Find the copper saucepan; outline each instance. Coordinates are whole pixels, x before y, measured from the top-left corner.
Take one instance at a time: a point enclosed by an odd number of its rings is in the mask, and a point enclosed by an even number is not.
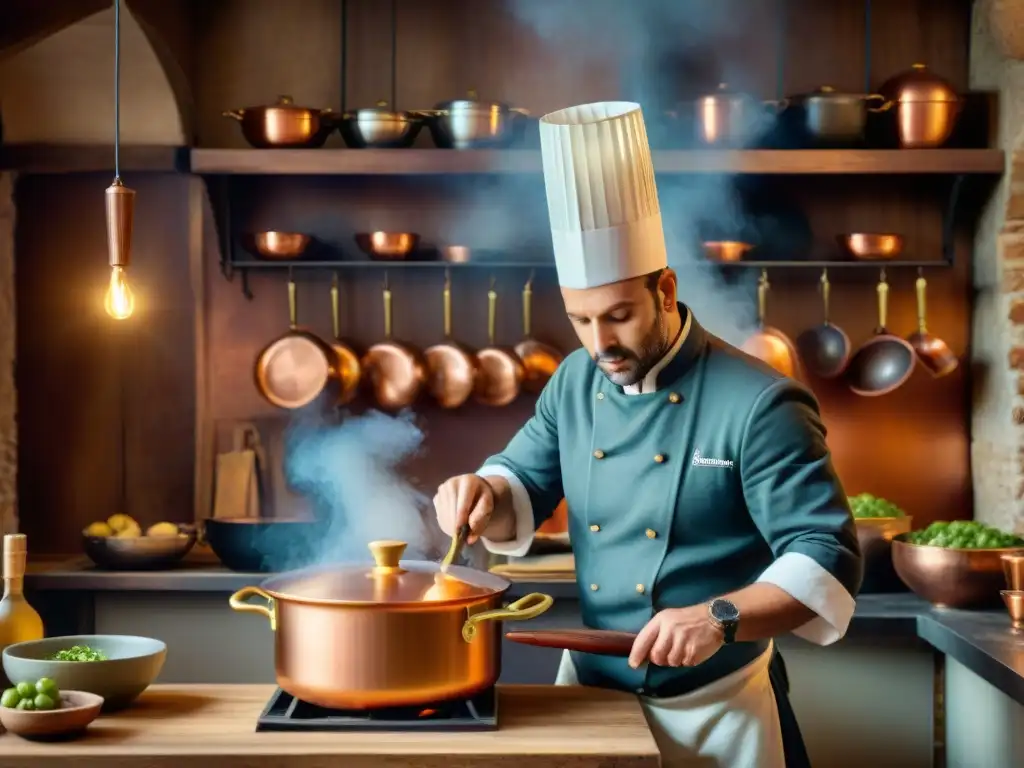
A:
[[[879,396],[889,393],[903,385],[912,374],[915,361],[915,351],[907,341],[888,332],[886,327],[889,286],[883,269],[877,286],[878,306],[878,326],[874,336],[855,353],[848,366],[847,373],[850,389],[856,394],[863,396]]]
[[[487,405],[500,407],[508,405],[516,399],[520,393],[526,372],[522,361],[513,349],[496,345],[496,336],[497,293],[495,289],[495,282],[492,277],[488,298],[488,326],[489,346],[478,351],[477,356],[480,366],[480,373],[475,390],[475,397],[477,401]]]
[[[444,340],[426,350],[425,355],[428,379],[427,384],[428,390],[434,399],[444,408],[456,408],[464,404],[474,392],[479,366],[476,356],[468,347],[454,340],[452,333],[451,282],[450,273],[446,270],[443,294],[443,318]]]
[[[778,329],[765,325],[767,297],[770,286],[766,269],[762,271],[758,287],[758,330],[742,344],[742,350],[761,360],[774,368],[785,376],[798,379],[799,371],[798,356],[793,344],[787,336]]]
[[[356,710],[417,706],[470,696],[493,686],[500,674],[500,621],[531,619],[544,613],[554,602],[550,596],[533,592],[503,607],[503,598],[511,584],[498,576],[465,567],[428,562],[400,560],[407,544],[399,541],[370,542],[374,565],[352,564],[326,566],[281,574],[233,593],[228,603],[235,611],[256,613],[267,617],[274,632],[276,684],[296,698],[322,707]],[[251,597],[262,597],[267,604],[249,604]]]
[[[907,338],[922,365],[936,378],[944,377],[957,369],[959,360],[945,341],[933,335],[928,331],[926,323],[926,303],[927,283],[920,271],[916,284],[917,309],[918,329]]]
[[[224,111],[222,116],[234,119],[240,123],[244,138],[255,148],[310,148],[321,147],[333,129],[335,116],[330,110],[296,106],[290,96],[279,96],[276,104]]]
[[[358,386],[363,373],[360,358],[351,345],[341,337],[340,330],[339,303],[339,282],[336,272],[332,277],[330,293],[331,305],[333,341],[331,345],[336,357],[335,365],[339,379],[339,386],[338,405],[345,405],[352,401],[358,392]]]
[[[427,370],[422,355],[412,347],[392,338],[392,294],[386,273],[383,294],[385,338],[371,347],[362,360],[363,370],[378,405],[385,410],[396,411],[415,404],[427,380]]]
[[[524,288],[522,298],[523,324],[523,338],[516,346],[514,351],[522,362],[525,374],[522,384],[523,390],[537,395],[544,387],[564,358],[562,354],[552,346],[539,341],[532,337],[532,285],[533,279],[531,275]]]
[[[301,408],[311,403],[327,389],[335,389],[340,383],[334,350],[317,335],[297,325],[297,308],[296,285],[290,275],[288,282],[289,328],[287,333],[264,348],[257,357],[255,367],[255,379],[258,390],[267,401],[280,408],[295,409]]]

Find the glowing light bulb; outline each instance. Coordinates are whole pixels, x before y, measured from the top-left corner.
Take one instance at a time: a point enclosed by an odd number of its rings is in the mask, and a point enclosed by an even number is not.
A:
[[[125,269],[119,266],[114,266],[111,270],[109,286],[104,299],[104,309],[111,318],[118,320],[128,319],[134,311],[134,297],[128,285]]]

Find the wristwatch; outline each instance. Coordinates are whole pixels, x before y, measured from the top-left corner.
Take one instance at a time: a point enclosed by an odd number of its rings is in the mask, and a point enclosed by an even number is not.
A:
[[[715,598],[708,605],[709,620],[723,631],[725,645],[735,641],[740,615],[736,606],[731,602],[722,598]]]

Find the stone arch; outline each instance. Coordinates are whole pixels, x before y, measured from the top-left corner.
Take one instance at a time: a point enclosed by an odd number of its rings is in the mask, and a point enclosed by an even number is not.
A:
[[[110,144],[113,138],[113,8],[107,8],[38,39],[0,62],[0,112],[4,125],[5,143],[80,144]],[[177,146],[189,143],[192,134],[190,98],[184,73],[151,25],[130,11],[122,14],[121,137],[124,144]]]

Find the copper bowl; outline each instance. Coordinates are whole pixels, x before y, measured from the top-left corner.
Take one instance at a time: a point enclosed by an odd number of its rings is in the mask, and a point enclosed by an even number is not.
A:
[[[894,574],[891,542],[895,536],[910,532],[912,525],[912,516],[902,517],[854,518],[857,536],[864,563],[864,579],[861,589],[862,593],[893,591],[900,581]]]
[[[850,257],[860,260],[889,260],[897,258],[903,253],[904,239],[902,235],[887,233],[851,233],[837,236],[840,246]]]
[[[745,242],[735,241],[705,241],[703,245],[706,257],[711,261],[731,263],[740,261],[754,246]]]
[[[355,238],[358,248],[373,259],[384,260],[400,260],[406,258],[415,251],[419,243],[420,235],[412,233],[378,232],[356,234]]]
[[[257,257],[269,260],[289,260],[301,258],[311,241],[311,237],[305,234],[273,231],[249,233],[242,236],[242,243],[244,248]]]
[[[907,534],[899,534],[892,539],[892,552],[894,568],[902,581],[917,595],[939,607],[961,608],[982,606],[995,604],[1004,585],[1002,555],[1024,553],[1024,547],[981,549],[961,549],[912,544],[906,540]]]

